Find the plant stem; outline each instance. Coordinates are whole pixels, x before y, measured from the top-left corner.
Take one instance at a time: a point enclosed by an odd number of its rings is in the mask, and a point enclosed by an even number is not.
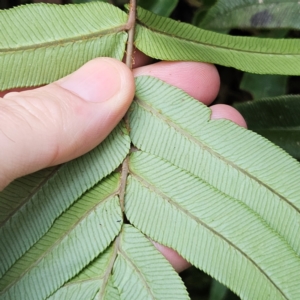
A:
[[[106,287],[109,279],[109,277],[112,273],[112,271],[115,261],[117,257],[120,241],[120,236],[117,236],[114,242],[113,243],[113,249],[114,247],[113,253],[109,261],[105,274],[102,279],[102,284],[99,292],[98,297],[99,300],[103,299],[106,291]]]
[[[134,34],[136,18],[136,0],[130,0],[130,6],[128,20],[126,25],[128,32],[128,37],[126,55],[126,65],[131,69],[132,69],[133,55],[133,50]],[[128,155],[127,155],[122,164],[121,180],[119,193],[120,205],[123,213],[124,213],[125,205],[124,201],[125,195],[126,183],[128,174],[129,166],[129,159]],[[124,119],[125,125],[129,133],[130,129],[129,127],[128,112],[124,117]]]
[[[124,201],[125,195],[126,183],[128,174],[129,166],[128,162],[129,158],[128,155],[127,155],[122,164],[121,178],[119,194],[120,204],[122,212],[124,213],[125,205]]]
[[[128,37],[126,55],[126,65],[131,69],[132,69],[133,53],[133,46],[135,29],[136,15],[136,0],[130,0],[130,6],[128,19],[127,23]]]

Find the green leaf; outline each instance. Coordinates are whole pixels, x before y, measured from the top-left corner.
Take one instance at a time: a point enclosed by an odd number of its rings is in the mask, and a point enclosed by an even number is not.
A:
[[[120,300],[119,290],[114,286],[111,273],[114,262],[116,258],[117,252],[117,246],[115,242],[119,240],[117,238],[110,247],[109,247],[102,253],[88,266],[83,270],[74,278],[58,290],[51,296],[47,299],[51,300],[70,299],[70,300],[95,299]]]
[[[300,75],[300,62],[299,55],[300,41],[296,39],[264,39],[252,37],[241,37],[225,35],[212,32],[201,29],[188,24],[182,23],[166,18],[158,16],[139,8],[138,11],[138,26],[136,26],[135,44],[138,49],[152,57],[163,60],[187,60],[208,62],[236,68],[248,72],[263,74]]]
[[[114,283],[118,288],[122,299],[140,300],[141,299],[168,299],[173,300],[178,299],[189,299],[188,295],[182,282],[178,275],[162,255],[147,238],[146,238],[136,229],[129,225],[125,225],[122,230],[121,239],[118,248],[118,256],[115,262],[113,270],[113,279]]]
[[[200,6],[194,14],[193,18],[191,23],[196,26],[198,27],[202,27],[200,25],[202,21],[206,15],[210,10],[213,5],[215,4],[216,0],[211,1],[209,0],[203,0],[205,1],[200,1]],[[222,30],[214,30],[220,33],[227,33],[228,31],[229,30],[224,30],[220,29]]]
[[[300,164],[265,139],[226,120],[210,121],[210,110],[181,91],[158,80],[148,77],[141,77],[137,79],[137,96],[129,112],[130,139],[122,124],[96,150],[68,164],[19,179],[0,194],[0,208],[3,212],[0,230],[0,269],[3,276],[0,280],[1,299],[90,299],[188,299],[187,294],[177,274],[143,234],[174,249],[195,265],[204,270],[246,299],[298,299],[300,292],[299,280],[300,276]],[[35,85],[51,81],[70,72],[92,57],[108,55],[121,59],[126,39],[126,14],[107,4],[96,2],[77,6],[53,6],[39,5],[22,7],[0,13],[0,23],[4,33],[0,33],[0,65],[3,72],[0,76],[0,89],[25,85]],[[299,74],[299,40],[275,40],[231,37],[210,32],[154,15],[139,8],[135,44],[147,53],[159,59],[208,61],[259,73]],[[129,161],[129,174],[127,182],[117,174],[108,175],[117,168],[129,151],[131,141],[133,146]],[[126,185],[125,216],[122,216],[118,196]],[[137,227],[122,225],[123,217]],[[70,22],[69,27],[60,24]],[[49,22],[54,24],[48,29]]]
[[[87,193],[56,220],[48,232],[12,266],[1,280],[0,295],[2,299],[22,299],[26,294],[26,299],[44,299],[49,296],[63,284],[79,272],[84,267],[103,251],[113,240],[120,230],[122,222],[122,214],[118,198],[116,195],[119,187],[119,176],[113,175]]]
[[[2,29],[0,35],[0,65],[2,72],[0,76],[0,91],[15,87],[35,86],[51,82],[70,73],[92,58],[100,56],[109,56],[121,59],[123,55],[127,38],[126,27],[127,15],[114,6],[101,2],[93,2],[84,4],[60,6],[43,4],[27,5],[0,12],[0,25]],[[298,58],[299,40],[276,40],[226,36],[202,30],[191,25],[178,22],[158,16],[139,8],[138,13],[139,24],[136,29],[136,39],[135,43],[140,50],[155,58],[169,60],[193,60],[210,62],[233,67],[250,72],[259,73],[284,74],[295,75],[300,73],[300,62]],[[67,22],[68,26],[62,25]]]
[[[298,279],[300,275],[299,238],[299,164],[283,152],[264,139],[226,120],[209,121],[211,110],[180,90],[154,78],[143,76],[136,79],[136,98],[129,112],[131,135],[134,146],[148,152],[132,152],[129,162],[129,175],[126,187],[125,204],[126,217],[140,230],[153,239],[173,248],[195,265],[213,276],[244,298],[257,299],[296,299],[300,291]],[[94,199],[89,208],[86,196],[94,193],[93,188],[60,217],[43,237],[26,252],[5,274],[0,283],[8,298],[19,299],[18,293],[29,293],[29,299],[42,299],[56,292],[57,299],[68,296],[85,287],[91,287],[89,291],[83,290],[81,295],[87,295],[94,299],[134,299],[142,294],[157,299],[166,299],[166,293],[173,299],[186,297],[185,292],[174,291],[177,282],[151,244],[151,251],[135,232],[126,235],[126,226],[113,243],[114,254],[104,261],[99,271],[99,278],[95,278],[95,272],[87,272],[88,268],[71,281],[67,283],[107,247],[114,236],[121,214],[117,196],[111,199],[112,209],[100,207],[98,195]],[[94,234],[90,238],[89,219],[84,216],[92,216],[92,223],[98,229],[103,220],[108,227],[102,230],[112,233],[100,247],[88,253],[85,248],[71,243],[88,245],[89,239],[101,238]],[[83,206],[79,216],[87,231],[82,231],[76,219],[67,227],[61,223],[57,231],[55,226],[67,215],[73,217],[78,215],[73,210],[80,202]],[[120,192],[117,178],[110,192],[112,197]],[[129,141],[123,128],[121,136],[125,136],[127,154]],[[68,259],[85,258],[80,264]],[[68,243],[57,243],[62,235]],[[52,256],[62,259],[53,265]],[[68,251],[62,251],[66,245],[73,247]],[[160,276],[170,279],[173,283],[163,280]],[[98,291],[95,281],[99,280]],[[101,215],[107,216],[106,222]],[[102,188],[102,182],[97,188]],[[32,218],[29,213],[26,218]]]
[[[210,290],[209,300],[224,300],[226,296],[228,291],[227,287],[226,287],[217,281],[213,279]]]
[[[115,248],[116,250],[115,243],[108,248],[88,266],[74,278],[67,283],[47,299],[52,300],[68,299],[72,300],[91,299],[100,299],[96,297],[98,296],[99,289],[104,288],[109,289],[107,279],[111,270],[111,265],[115,259]]]
[[[234,28],[262,28],[266,29],[281,28],[300,29],[300,8],[298,0],[266,0],[262,1],[252,0],[219,0],[209,11],[199,26],[203,28],[215,30],[217,29]]]
[[[85,3],[90,2],[100,1],[98,2],[109,2],[109,0],[73,0],[71,1],[75,4]]]
[[[279,75],[261,75],[255,74],[245,73],[240,84],[240,89],[247,91],[252,95],[253,99],[259,99],[269,97],[274,97],[284,95],[287,93],[287,83],[288,77]]]
[[[20,208],[21,208],[27,198],[36,193],[39,188],[56,173],[59,167],[48,168],[26,176],[16,179],[13,184],[11,184],[4,189],[0,194],[0,225],[1,227],[11,215]]]
[[[154,0],[150,1],[146,0],[137,0],[137,4],[143,8],[154,13],[158,15],[165,16],[167,17],[171,15],[172,11],[174,10],[178,3],[178,0]]]
[[[139,149],[162,158],[198,177],[226,195],[242,202],[257,213],[290,244],[294,251],[300,255],[300,206],[300,167],[299,163],[277,147],[258,135],[224,119],[210,120],[211,110],[180,90],[152,77],[142,76],[136,79],[136,98],[130,111],[131,136],[133,144]],[[166,175],[170,181],[170,176]]]
[[[0,91],[14,87],[21,87],[34,86],[48,83],[58,79],[72,72],[77,69],[90,59],[101,56],[110,56],[118,59],[122,58],[127,37],[124,26],[127,20],[126,14],[114,6],[101,2],[93,2],[82,5],[69,5],[63,6],[42,4],[26,5],[7,10],[0,11],[0,67],[1,71],[0,80]]]
[[[242,80],[240,84],[240,89],[247,91],[251,94],[253,99],[259,99],[267,97],[271,97],[280,96],[286,94],[287,90],[288,76],[276,75],[262,75],[256,74],[244,73]],[[280,38],[284,38],[287,34],[286,30],[280,29],[282,30],[274,30],[267,32],[261,32],[257,35],[261,38],[263,37]]]
[[[105,299],[109,300],[116,299],[189,299],[184,286],[180,278],[170,265],[147,238],[146,238],[136,229],[129,225],[124,225],[120,235],[109,249],[102,254],[89,266],[76,277],[59,290],[49,299],[53,300],[58,299]]]
[[[41,185],[35,181],[35,175],[33,175],[21,180],[35,187],[33,192],[28,188],[28,195],[22,192],[23,186],[17,181],[0,193],[0,207],[3,208],[3,214],[8,216],[5,221],[0,227],[0,251],[2,254],[0,257],[0,275],[3,275],[5,271],[41,237],[50,227],[56,218],[71,205],[87,190],[93,186],[105,176],[111,173],[122,162],[129,150],[130,145],[130,141],[125,129],[121,122],[118,127],[108,136],[104,142],[92,151],[87,154],[60,167],[50,174],[48,181],[43,181]],[[23,193],[19,203],[12,209],[6,205],[11,201],[16,201],[15,195]],[[9,191],[15,190],[15,194]]]
[[[286,241],[279,235],[256,213],[241,201],[225,195],[204,181],[158,157],[142,152],[136,152],[131,155],[129,168],[131,174],[128,180],[127,186],[125,207],[127,217],[134,225],[151,238],[174,249],[190,262],[228,286],[244,299],[296,299],[299,295],[300,258]]]
[[[270,140],[281,147],[297,159],[300,159],[300,122],[299,118],[300,110],[300,95],[295,95],[291,96],[285,96],[272,98],[268,98],[253,102],[253,101],[237,104],[234,106],[239,110],[246,120],[248,128],[256,132]]]
[[[102,298],[99,299],[103,300],[101,299],[110,300],[121,300],[121,297],[119,292],[116,286],[114,285],[113,280],[111,274],[108,280],[107,284],[105,288],[105,293]],[[99,298],[99,296],[97,294],[96,296],[94,299],[94,300],[98,300]],[[100,296],[102,296],[101,293]]]

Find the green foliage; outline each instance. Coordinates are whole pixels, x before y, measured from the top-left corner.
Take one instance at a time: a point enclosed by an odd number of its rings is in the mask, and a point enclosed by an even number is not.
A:
[[[84,267],[100,253],[104,251],[119,232],[122,224],[122,214],[116,194],[118,186],[118,182],[116,177],[110,177],[102,182],[101,186],[95,186],[92,190],[88,192],[67,211],[61,215],[55,221],[48,232],[25,253],[9,270],[1,280],[1,289],[8,289],[4,297],[11,299],[22,299],[25,290],[27,299],[43,299],[50,295],[60,287],[64,283],[74,276]]]
[[[203,28],[212,30],[221,29],[223,30],[227,28],[257,28],[261,29],[272,28],[279,28],[300,29],[300,8],[298,0],[265,0],[261,1],[253,0],[218,0],[216,4],[211,8],[203,19],[198,25]]]
[[[127,20],[126,14],[119,9],[109,4],[98,2],[92,2],[84,5],[74,5],[60,6],[40,4],[21,6],[11,10],[0,11],[1,28],[0,35],[1,44],[0,57],[0,67],[2,71],[0,81],[0,90],[16,87],[22,87],[45,84],[62,77],[78,68],[87,61],[98,56],[108,56],[122,59],[127,37],[124,26]]]
[[[270,97],[274,97],[278,96],[285,95],[287,91],[287,83],[288,77],[280,75],[262,75],[247,73],[245,73],[242,80],[240,85],[240,89],[247,91],[250,93],[253,99],[258,99]]]
[[[0,228],[1,242],[1,275],[27,250],[40,238],[45,234],[55,219],[73,203],[85,192],[107,175],[111,173],[122,161],[125,157],[129,149],[129,141],[128,136],[124,133],[124,129],[118,126],[110,136],[100,145],[88,154],[58,168],[55,168],[51,173],[46,176],[42,173],[41,183],[37,181],[32,182],[30,186],[34,186],[34,191],[28,190],[26,196],[26,186],[31,179],[20,179],[17,184],[18,188],[10,187],[2,192],[0,206],[4,216],[11,216],[5,219]],[[15,195],[21,194],[21,198]],[[10,203],[15,203],[14,207]],[[35,228],[34,232],[30,228]],[[90,170],[86,173],[84,170]]]
[[[285,96],[270,98],[266,98],[259,101],[251,101],[234,105],[244,116],[250,129],[260,134],[280,146],[297,159],[300,159],[300,141],[299,137],[300,123],[299,119],[300,109],[299,102],[300,104],[300,98],[297,94],[293,96]]]
[[[154,0],[150,1],[146,0],[138,0],[137,3],[140,6],[158,15],[165,16],[169,16],[172,12],[178,3],[178,0]]]
[[[136,31],[135,44],[137,48],[148,55],[159,59],[170,60],[188,60],[201,61],[219,64],[232,67],[249,72],[264,74],[277,74],[300,75],[300,70],[299,50],[300,44],[300,40],[272,40],[255,38],[239,37],[234,37],[206,31],[187,24],[183,24],[167,18],[162,18],[142,9],[138,9],[138,20],[143,26],[137,24]]]
[[[180,278],[148,239],[154,240],[172,248],[194,265],[220,281],[244,299],[298,299],[300,292],[300,165],[296,160],[266,139],[227,120],[210,120],[210,109],[178,89],[152,77],[143,76],[136,78],[136,95],[127,116],[130,132],[122,121],[103,143],[88,154],[67,164],[38,172],[16,180],[0,193],[0,299],[189,299]],[[79,5],[57,6],[37,4],[0,12],[0,64],[2,72],[0,76],[0,90],[14,87],[34,86],[53,81],[71,72],[93,57],[102,56],[122,58],[127,40],[126,13],[109,4],[99,1]],[[207,61],[261,74],[300,74],[299,40],[238,37],[218,34],[160,16],[139,8],[134,43],[140,50],[157,59]],[[299,141],[297,117],[289,118],[290,114],[298,112],[297,96],[269,99],[236,105],[246,118],[250,128],[271,138],[276,131],[275,143],[289,135],[291,141]],[[161,15],[169,15],[177,1],[170,1],[169,11],[155,0],[151,8],[159,7]],[[232,12],[245,1],[228,1],[228,8]],[[128,166],[128,178],[120,176],[119,164]],[[215,289],[220,300],[227,293],[221,285]],[[207,18],[213,14],[223,1],[219,1],[207,13]],[[279,125],[277,114],[283,117]],[[125,187],[125,199],[120,193]],[[265,111],[275,111],[273,116]]]
[[[218,281],[214,280],[212,282],[210,294],[210,300],[223,300],[226,295],[228,290],[227,289],[224,285],[220,284]]]

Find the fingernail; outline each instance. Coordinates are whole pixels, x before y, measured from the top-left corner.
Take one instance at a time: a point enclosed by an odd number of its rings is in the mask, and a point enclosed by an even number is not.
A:
[[[59,85],[77,95],[86,101],[91,102],[103,102],[108,100],[120,91],[121,81],[120,73],[115,65],[111,59],[102,58],[104,59],[96,59],[89,62],[73,73],[62,79],[57,82]]]

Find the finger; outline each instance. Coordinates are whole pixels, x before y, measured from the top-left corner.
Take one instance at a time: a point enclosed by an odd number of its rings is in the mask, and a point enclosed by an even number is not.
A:
[[[169,261],[175,270],[175,271],[179,273],[185,270],[191,266],[191,264],[182,257],[174,250],[165,246],[160,244],[153,241],[154,246],[159,250],[164,257]]]
[[[154,62],[154,59],[148,56],[136,48],[134,47],[133,51],[132,64],[132,68],[134,69],[143,66],[147,65]],[[122,60],[125,64],[126,61],[126,58],[127,54],[125,53]]]
[[[211,112],[212,110],[211,119],[227,119],[232,121],[238,125],[242,127],[247,128],[247,125],[245,120],[241,114],[234,108],[228,105],[222,104],[218,104],[210,106]]]
[[[142,52],[139,50],[135,48],[134,50],[133,67],[134,69],[139,67],[148,65],[154,62],[154,59],[146,55]]]
[[[27,90],[31,90],[35,88],[30,87],[28,88],[13,88],[8,90],[2,91],[0,91],[0,98],[3,98],[7,93],[14,92],[19,92]]]
[[[98,58],[89,62],[72,74],[52,84],[29,91],[8,93],[0,102],[0,143],[1,147],[0,164],[0,189],[17,177],[27,174],[46,167],[62,163],[84,154],[99,144],[119,122],[129,107],[134,94],[134,83],[132,72],[122,63],[110,58]]]
[[[209,64],[196,62],[160,62],[138,68],[134,70],[134,76],[147,75],[156,77],[166,82],[183,90],[196,99],[197,99],[207,105],[211,104],[217,95],[219,90],[220,82],[219,74],[214,66]]]
[[[138,67],[147,65],[154,62],[154,59],[146,55],[142,52],[139,50],[135,48],[134,50],[133,57],[133,63],[132,67],[134,68],[138,68]],[[13,88],[8,90],[2,91],[0,91],[0,98],[4,97],[7,93],[12,92],[19,92],[27,90],[32,90],[38,88],[36,87],[28,87],[24,88]],[[126,54],[123,59],[124,64],[126,60]]]

